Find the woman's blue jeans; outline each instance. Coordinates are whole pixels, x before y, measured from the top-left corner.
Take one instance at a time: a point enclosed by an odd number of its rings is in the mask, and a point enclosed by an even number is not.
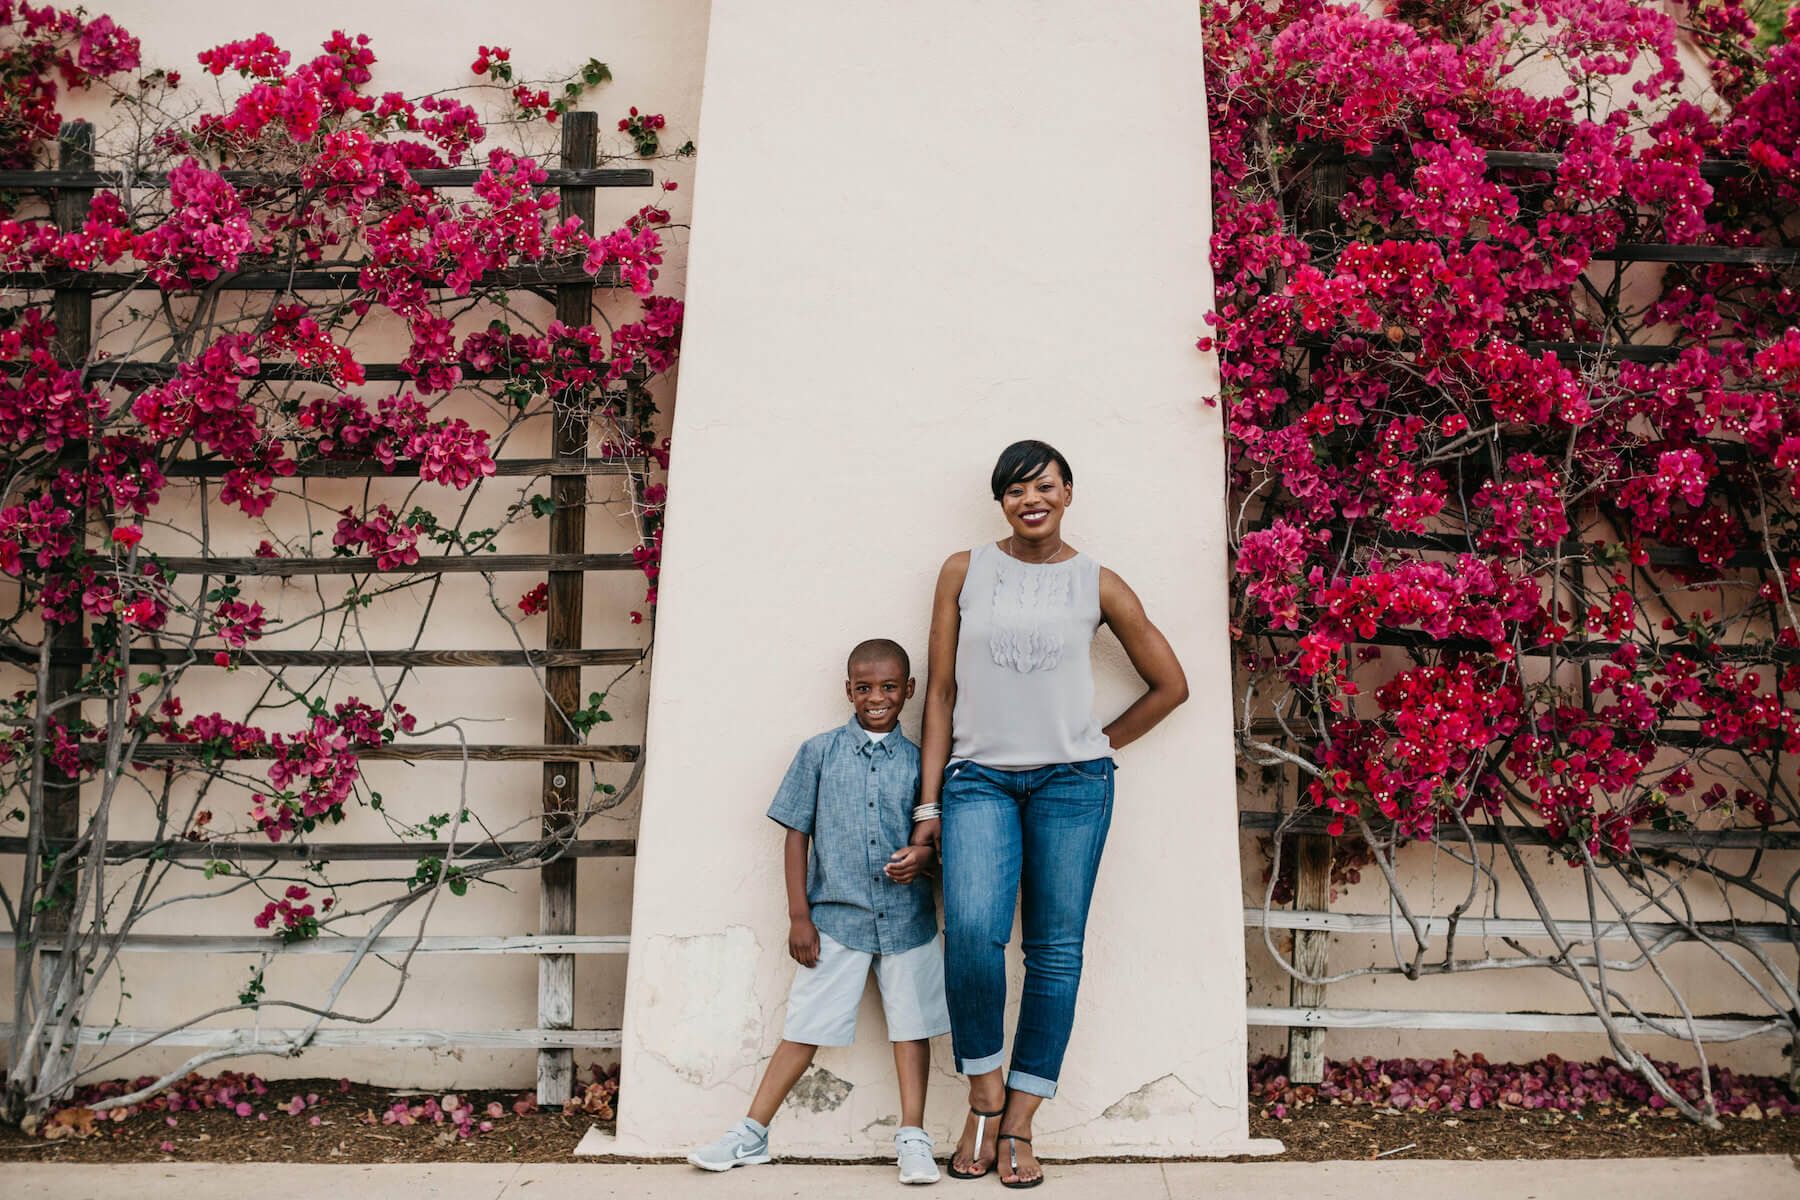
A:
[[[1025,975],[1007,1087],[1046,1098],[1054,1095],[1070,1033],[1083,960],[1085,927],[1096,876],[1113,810],[1114,760],[1105,758],[1020,771],[995,770],[965,761],[947,766],[942,793],[941,846],[946,923],[946,984],[957,1070],[967,1075],[985,1074],[1002,1066],[1006,991],[1004,951],[1011,934],[1016,903],[1020,910]]]

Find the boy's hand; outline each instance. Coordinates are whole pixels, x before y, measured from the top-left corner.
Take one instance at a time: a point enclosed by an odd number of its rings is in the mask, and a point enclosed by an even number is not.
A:
[[[890,879],[899,884],[910,884],[933,859],[933,849],[927,845],[911,845],[903,849],[895,852],[884,869]]]
[[[929,847],[934,854],[940,851],[941,819],[934,818],[915,823],[909,840],[911,845]]]
[[[791,957],[801,966],[809,968],[816,966],[819,956],[820,943],[817,929],[809,917],[796,917],[791,919],[788,943]]]

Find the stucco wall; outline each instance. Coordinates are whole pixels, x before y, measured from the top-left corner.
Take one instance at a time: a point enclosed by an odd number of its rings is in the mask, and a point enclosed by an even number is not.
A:
[[[146,59],[212,88],[192,58],[198,49],[265,30],[301,57],[336,27],[373,35],[377,88],[418,92],[462,83],[476,44],[508,43],[525,69],[553,74],[596,55],[618,76],[591,101],[606,131],[629,104],[668,115],[672,142],[699,136],[702,264],[683,386],[645,846],[634,949],[629,1145],[672,1147],[736,1113],[776,1037],[786,981],[777,833],[760,815],[795,740],[841,718],[841,651],[871,632],[899,636],[922,661],[929,585],[944,554],[1001,531],[983,482],[997,447],[1016,436],[1048,436],[1073,456],[1081,480],[1068,534],[1132,581],[1182,653],[1197,695],[1169,726],[1123,756],[1118,820],[1102,876],[1084,998],[1064,1093],[1043,1124],[1071,1149],[1130,1141],[1167,1148],[1234,1125],[1242,1055],[1242,954],[1253,1004],[1286,1004],[1286,978],[1236,925],[1240,904],[1261,897],[1254,839],[1236,835],[1227,737],[1216,415],[1196,403],[1213,385],[1210,362],[1190,351],[1208,296],[1197,34],[1183,5],[1147,0],[1100,20],[1070,1],[892,7],[732,3],[721,8],[707,125],[699,124],[710,10],[704,0],[622,0],[513,14],[482,0],[321,1],[305,6],[202,0],[114,0],[96,5],[143,38]],[[516,957],[417,958],[407,998],[386,1024],[468,1029],[533,1024],[536,966]],[[527,1086],[530,1052],[325,1051],[237,1064],[273,1076],[345,1074],[401,1086]],[[856,1088],[833,1113],[784,1114],[783,1143],[873,1149],[890,1133],[892,1077],[872,996],[865,1002],[862,1046],[820,1062]],[[1332,1004],[1493,1010],[1581,1007],[1569,986],[1519,971],[1410,984],[1392,979],[1335,986]],[[536,740],[540,700],[525,672],[437,670],[417,679],[420,715],[476,717],[480,740]],[[130,957],[121,1021],[148,1026],[192,1012],[192,998],[233,996],[251,965],[244,956],[143,955]],[[1597,1038],[1362,1030],[1330,1033],[1327,1054],[1602,1054]],[[476,580],[450,578],[422,646],[504,646],[510,639]],[[434,913],[431,933],[524,934],[536,928],[537,902],[528,880],[517,892],[482,890]],[[577,926],[586,934],[633,930],[633,860],[582,862]],[[475,764],[468,779],[473,806],[496,821],[528,819],[538,800],[535,765]],[[636,645],[637,576],[590,576],[587,645]],[[367,771],[399,816],[442,810],[455,766],[375,763]],[[588,956],[577,965],[576,1024],[616,1026],[625,1014],[625,957]],[[260,901],[244,897],[143,931],[247,935]],[[1672,960],[1706,1012],[1749,1007],[1720,974],[1686,956]],[[371,646],[409,640],[418,606],[397,597],[364,614]],[[241,704],[250,676],[192,675],[190,713]],[[281,961],[270,990],[314,994],[339,964],[325,957]],[[1758,1072],[1782,1069],[1778,1042],[1716,1047],[1714,1060]],[[617,740],[635,740],[646,710],[641,678],[614,691]],[[930,1125],[941,1132],[957,1120],[947,1045],[939,1046]],[[1421,848],[1402,858],[1416,895],[1443,894],[1449,869]],[[1123,705],[1130,674],[1104,639],[1101,709]],[[1334,970],[1392,957],[1384,939],[1339,939]],[[305,589],[271,584],[257,595],[277,618],[317,606]],[[395,980],[375,963],[346,999],[369,1012]],[[222,551],[246,553],[262,533],[213,511]],[[1340,911],[1382,911],[1385,891],[1372,876],[1338,900]],[[1585,911],[1569,876],[1550,870],[1552,905],[1565,917]],[[378,819],[361,811],[331,836],[362,841],[387,836]],[[593,836],[633,836],[636,802],[595,823]],[[590,549],[626,549],[628,528],[594,519]],[[175,1064],[189,1052],[150,1049],[119,1068],[134,1073]],[[629,214],[644,192],[600,192],[601,219]],[[680,294],[686,249],[677,229],[662,284]],[[665,164],[680,207],[694,182],[689,164]],[[1283,1047],[1284,1031],[1250,1030],[1251,1051]],[[358,499],[340,484],[315,493],[329,507]],[[508,575],[498,589],[508,602],[536,580]],[[334,698],[365,691],[371,681],[346,674]],[[104,106],[76,101],[70,111],[106,122]],[[307,645],[305,629],[266,644]],[[1764,866],[1785,879],[1794,855]]]
[[[1205,125],[1197,10],[1182,0],[1098,6],[1076,0],[934,0],[885,6],[731,0],[715,4],[706,76],[687,327],[652,698],[626,1009],[621,1151],[672,1153],[740,1116],[779,1031],[789,976],[778,830],[762,813],[797,742],[847,718],[840,683],[844,651],[862,636],[896,636],[922,666],[932,584],[945,555],[1005,531],[985,484],[996,452],[1016,437],[1045,437],[1070,455],[1078,481],[1066,535],[1133,583],[1186,664],[1195,699],[1122,757],[1116,815],[1091,917],[1086,974],[1061,1089],[1037,1126],[1057,1154],[1234,1151],[1246,1146],[1242,964],[1226,652],[1220,421],[1200,400],[1216,387],[1215,363],[1191,345],[1210,301]],[[898,1111],[890,1055],[871,994],[855,1048],[822,1051],[818,1068],[847,1085],[780,1114],[777,1137],[783,1154],[854,1155],[889,1151]],[[1098,647],[1099,709],[1117,713],[1138,684],[1113,640]],[[939,1039],[926,1127],[956,1129],[964,1100]],[[1124,130],[1148,154],[1119,155]]]

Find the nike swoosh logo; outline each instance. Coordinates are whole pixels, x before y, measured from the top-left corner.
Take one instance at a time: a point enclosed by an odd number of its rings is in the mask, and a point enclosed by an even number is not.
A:
[[[742,1159],[750,1156],[756,1152],[755,1150],[740,1146],[734,1152],[734,1157],[738,1159]]]

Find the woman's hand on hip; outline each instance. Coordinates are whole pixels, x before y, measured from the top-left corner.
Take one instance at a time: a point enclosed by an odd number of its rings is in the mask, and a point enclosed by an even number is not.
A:
[[[1103,620],[1118,638],[1135,670],[1148,686],[1148,690],[1103,730],[1113,748],[1122,748],[1146,733],[1188,698],[1189,690],[1183,669],[1167,639],[1150,620],[1135,592],[1115,573],[1103,567],[1100,578],[1100,601]]]

